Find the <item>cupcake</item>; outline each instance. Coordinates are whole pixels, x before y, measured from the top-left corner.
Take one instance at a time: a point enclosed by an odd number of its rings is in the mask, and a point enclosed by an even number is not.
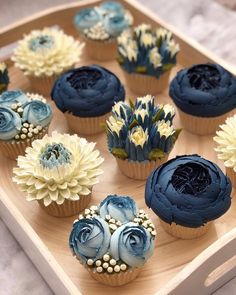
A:
[[[131,178],[142,180],[146,179],[152,170],[167,160],[168,156],[172,149],[176,141],[181,130],[173,128],[173,120],[175,113],[174,108],[170,105],[154,105],[154,97],[148,95],[146,96],[137,98],[135,105],[129,105],[123,102],[119,102],[114,105],[112,109],[112,114],[106,122],[107,140],[109,150],[115,158],[120,169],[123,174]]]
[[[127,196],[108,195],[98,206],[92,206],[84,211],[74,222],[72,230],[69,239],[69,245],[73,254],[87,270],[94,279],[104,284],[112,286],[118,286],[123,285],[135,279],[140,272],[143,266],[153,253],[154,249],[154,241],[156,234],[155,228],[148,216],[143,210],[138,210],[133,199]]]
[[[179,46],[173,38],[171,32],[168,31],[162,28],[154,29],[149,25],[145,24],[138,25],[140,26],[135,27],[133,31],[129,30],[124,31],[118,38],[118,61],[122,69],[126,79],[128,87],[135,93],[143,95],[147,93],[155,94],[161,92],[167,88],[171,69],[176,63],[176,56],[179,50]]]
[[[102,67],[95,65],[90,66],[86,66],[71,70],[62,75],[55,83],[52,91],[51,96],[57,106],[65,115],[69,126],[72,131],[79,134],[90,135],[102,132],[101,124],[104,124],[110,113],[114,103],[125,99],[125,90],[117,76],[108,70]]]
[[[20,190],[27,193],[26,197],[27,201],[37,201],[41,208],[50,215],[58,217],[65,217],[74,215],[84,209],[90,201],[92,188],[94,184],[98,183],[98,177],[102,172],[100,166],[103,161],[99,154],[99,151],[94,149],[96,143],[90,143],[76,135],[60,134],[54,131],[51,137],[45,134],[44,139],[36,140],[32,143],[32,147],[27,147],[25,156],[19,156],[17,162],[17,167],[13,169],[15,175],[13,179],[18,185]]]
[[[147,206],[151,208],[157,215],[160,219],[161,224],[168,233],[176,237],[184,239],[191,239],[199,237],[206,233],[212,221],[218,218],[228,210],[231,204],[231,199],[230,195],[232,189],[230,180],[223,173],[217,165],[197,155],[186,155],[179,156],[167,162],[152,172],[147,181],[146,185],[145,198]]]
[[[19,43],[14,52],[12,59],[14,62],[16,67],[23,71],[24,75],[29,78],[31,87],[34,91],[41,93],[46,96],[50,96],[52,86],[56,78],[61,74],[71,68],[73,68],[76,63],[79,62],[84,44],[82,44],[77,41],[71,36],[66,35],[62,30],[58,30],[54,28],[45,28],[42,30],[34,30],[29,34],[24,36],[24,37]]]
[[[236,115],[232,116],[234,117],[227,118],[226,123],[220,126],[219,126],[221,130],[220,130],[216,132],[217,136],[214,137],[214,141],[217,143],[217,147],[215,149],[218,155],[218,158],[224,161],[224,164],[226,168],[226,173],[227,175],[230,179],[234,188],[236,188],[236,134],[235,132],[236,128]]]
[[[0,94],[5,91],[6,91],[8,86],[9,82],[8,72],[6,64],[4,62],[0,62]]]
[[[14,160],[16,159],[18,155],[24,155],[26,147],[31,145],[32,141],[36,139],[41,138],[47,133],[52,117],[52,110],[49,104],[46,103],[46,100],[43,96],[36,94],[25,93],[19,90],[15,90],[11,91],[6,91],[0,95],[0,150],[3,155]]]
[[[199,135],[205,135],[214,134],[220,124],[222,124],[236,106],[236,78],[222,67],[216,64],[198,64],[186,69],[179,71],[176,76],[171,82],[169,94],[178,108],[179,115],[183,126],[186,130]]]
[[[133,19],[129,11],[125,10],[122,4],[115,2],[111,1],[109,2],[105,2],[97,6],[83,9],[78,12],[75,16],[74,23],[81,37],[86,43],[86,51],[90,57],[96,60],[103,61],[112,60],[116,58],[117,54],[117,43],[116,38],[126,29],[133,23]]]

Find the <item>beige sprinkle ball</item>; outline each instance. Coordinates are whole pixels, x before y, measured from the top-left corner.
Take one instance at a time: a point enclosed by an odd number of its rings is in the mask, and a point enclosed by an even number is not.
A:
[[[26,137],[26,135],[25,134],[21,134],[20,137],[21,139],[25,139]]]
[[[93,265],[93,260],[92,259],[88,259],[87,262],[88,265],[91,266]]]
[[[96,268],[96,271],[99,273],[101,273],[103,270],[104,269],[100,266]]]
[[[79,216],[79,219],[83,219],[84,217],[81,213]]]
[[[110,265],[106,262],[104,262],[102,266],[103,266],[104,269],[107,269],[109,266]]]
[[[156,234],[157,234],[155,230],[150,233],[154,236],[156,236]]]
[[[19,139],[21,137],[18,135],[19,134],[15,135],[15,139]]]
[[[95,263],[96,266],[101,266],[102,264],[101,260],[97,260]]]
[[[89,213],[87,216],[86,214],[86,218],[88,218],[88,219],[92,217]]]
[[[125,264],[121,264],[120,267],[121,270],[124,271],[127,269],[127,265]]]
[[[109,222],[114,224],[115,223],[116,223],[115,219],[111,218],[109,221]]]
[[[34,126],[31,122],[30,127],[30,128],[34,128]]]
[[[17,104],[17,106],[21,106],[22,105],[19,101]]]
[[[120,266],[118,265],[117,264],[114,268],[115,273],[116,272],[120,272]]]
[[[109,224],[110,230],[111,228],[114,232],[117,228],[117,226],[115,224]]]
[[[139,212],[141,214],[145,213],[144,210],[140,209]]]
[[[85,209],[84,213],[87,215],[88,214],[90,214],[90,209],[86,208],[88,209]]]
[[[150,223],[149,226],[153,228],[155,228],[155,227],[153,223]]]
[[[23,133],[27,133],[29,131],[25,128],[21,128],[23,129],[21,130]]]
[[[105,261],[109,261],[110,259],[110,255],[106,254],[103,256],[103,260]]]
[[[112,266],[116,265],[116,260],[115,259],[111,259],[109,262],[111,266],[112,264]]]
[[[11,107],[13,110],[17,108],[17,104],[12,104]]]
[[[23,123],[23,126],[27,128],[29,127],[29,124],[27,123]]]
[[[110,220],[111,218],[111,216],[110,215],[106,215],[105,218],[106,220]]]
[[[41,125],[37,125],[36,129],[37,128],[40,132],[42,130],[42,126]]]
[[[150,232],[154,231],[153,230],[153,229],[149,227],[149,228],[146,229]]]
[[[29,128],[28,131],[32,133],[33,132],[33,128]]]
[[[113,272],[113,268],[112,267],[108,267],[107,270],[107,272],[112,273]]]
[[[30,139],[33,135],[30,131],[27,135]]]
[[[90,207],[91,210],[96,211],[97,211],[98,207],[94,205]]]
[[[39,132],[37,128],[34,128],[33,131],[34,134],[38,134]]]
[[[139,223],[140,222],[140,218],[134,218],[134,222]]]
[[[18,113],[22,113],[23,112],[23,108],[19,107],[17,110]]]
[[[117,226],[121,226],[123,224],[119,221],[117,221],[116,224]]]
[[[146,222],[143,222],[142,225],[143,227],[147,228],[148,226]]]

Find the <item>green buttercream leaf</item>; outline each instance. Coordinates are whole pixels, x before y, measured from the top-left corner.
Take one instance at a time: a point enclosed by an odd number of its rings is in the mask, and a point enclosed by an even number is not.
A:
[[[163,108],[160,108],[153,118],[152,120],[154,124],[156,122],[160,119],[162,112],[163,114]]]
[[[173,64],[169,63],[171,64],[164,64],[162,68],[164,72],[169,70],[175,65]]]
[[[120,64],[123,64],[124,63],[124,59],[120,54],[117,58],[117,62]]]
[[[106,123],[100,123],[100,127],[104,132],[108,133],[107,127]]]
[[[130,131],[133,127],[134,127],[139,125],[138,121],[135,119],[134,119],[129,126]]]
[[[177,128],[179,129],[176,129],[173,135],[173,138],[175,142],[178,138],[182,130],[182,128]]]
[[[129,100],[129,104],[132,110],[135,110],[135,106],[132,100],[130,98]]]
[[[143,66],[140,66],[136,67],[135,71],[138,73],[146,73],[147,71],[147,67]]]
[[[116,157],[123,159],[127,159],[128,157],[128,155],[124,149],[120,148],[112,148],[111,153]]]
[[[165,154],[162,150],[158,149],[154,149],[152,150],[151,150],[148,156],[148,159],[151,160],[156,160],[164,157],[165,155]]]

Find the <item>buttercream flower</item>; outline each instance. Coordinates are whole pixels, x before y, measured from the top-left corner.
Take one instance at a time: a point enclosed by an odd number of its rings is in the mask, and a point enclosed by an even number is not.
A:
[[[141,126],[137,126],[139,127],[134,127],[131,131],[129,135],[130,142],[131,142],[136,146],[138,146],[143,147],[144,145],[148,140],[148,132],[146,129],[145,132]]]
[[[173,106],[169,104],[166,104],[163,106],[164,116],[165,121],[169,121],[172,120],[175,115],[175,110]]]
[[[6,91],[8,86],[9,82],[8,70],[6,64],[4,62],[0,62],[0,94],[5,91]]]
[[[27,95],[20,90],[10,90],[12,91],[7,91],[1,94],[0,97],[0,106],[9,107],[13,106],[12,105],[12,104],[16,104],[18,103],[23,104],[27,102],[28,100],[28,99]]]
[[[108,215],[121,223],[126,223],[134,220],[138,213],[137,208],[135,202],[131,198],[127,196],[127,197],[122,196],[122,197],[115,195],[109,195],[102,201],[99,207],[99,213],[102,218],[105,219],[107,214]]]
[[[147,109],[150,113],[151,111],[151,115],[154,111],[154,100],[152,96],[150,95],[145,95],[147,96],[137,97],[135,105],[136,110],[137,109],[142,108]]]
[[[142,35],[141,33],[140,42],[144,47],[150,47],[155,43],[155,39],[153,37],[151,33],[143,33]]]
[[[48,206],[53,202],[59,205],[63,204],[65,200],[75,201],[80,199],[80,196],[89,195],[91,192],[92,186],[98,182],[98,177],[102,172],[100,166],[103,160],[99,155],[99,151],[94,149],[96,143],[89,143],[83,138],[78,137],[77,135],[61,134],[53,132],[51,137],[46,134],[42,140],[36,140],[32,143],[32,147],[26,148],[26,155],[18,157],[17,164],[18,168],[14,168],[14,180],[22,191],[27,192],[27,201],[38,200],[43,200],[44,205]]]
[[[78,28],[81,30],[83,30],[92,27],[101,21],[101,14],[96,10],[98,9],[90,8],[84,8],[86,9],[81,9],[79,13],[75,16],[74,22],[77,28]]]
[[[120,259],[132,267],[139,267],[143,265],[152,254],[154,249],[154,241],[149,231],[142,227],[132,222],[130,222],[123,225],[116,230],[111,237],[110,248],[110,252],[113,258],[117,260]]]
[[[118,117],[119,117],[124,120],[127,121],[129,120],[131,114],[131,110],[129,106],[125,103],[122,101],[118,101],[120,102],[116,102],[112,108],[112,113]]]
[[[12,59],[15,63],[15,66],[23,71],[25,75],[30,76],[40,77],[44,76],[49,77],[53,75],[59,74],[73,66],[77,62],[80,60],[82,49],[84,45],[77,41],[72,37],[65,34],[62,30],[58,30],[53,28],[45,28],[42,30],[34,30],[29,35],[25,35],[23,39],[19,41],[18,47],[14,50],[14,54]]]
[[[90,219],[82,219],[75,222],[69,238],[69,245],[71,249],[73,254],[80,260],[85,263],[88,259],[92,259],[94,261],[100,258],[106,253],[109,247],[110,243],[110,239],[111,235],[108,224],[101,218],[96,216]]]
[[[156,31],[156,36],[158,40],[160,39],[164,40],[168,40],[168,41],[172,39],[172,33],[164,28],[158,28]]]
[[[180,49],[179,44],[175,43],[175,41],[173,40],[168,40],[167,45],[167,47],[170,53],[172,59],[177,53],[178,53]]]
[[[128,19],[126,18],[124,14],[117,14],[106,17],[105,16],[104,25],[106,31],[110,36],[111,37],[116,37],[120,35],[129,25]]]
[[[134,31],[137,36],[142,35],[140,34],[145,33],[151,31],[151,25],[143,23],[139,25],[134,28]]]
[[[150,62],[153,66],[155,68],[159,67],[163,64],[161,62],[162,58],[160,54],[159,53],[157,48],[152,48],[154,49],[150,50],[149,55]]]
[[[113,132],[119,136],[120,132],[125,125],[124,119],[120,118],[116,118],[112,116],[111,115],[107,121],[106,121],[108,128],[109,131],[113,133]]]
[[[19,115],[20,114],[18,114],[7,107],[0,107],[0,139],[3,140],[9,140],[14,138],[16,134],[17,134],[20,132],[22,125],[21,119]]]
[[[175,131],[173,126],[170,121],[165,122],[164,120],[160,121],[156,124],[157,129],[160,134],[160,137],[165,136],[166,138],[174,134]]]

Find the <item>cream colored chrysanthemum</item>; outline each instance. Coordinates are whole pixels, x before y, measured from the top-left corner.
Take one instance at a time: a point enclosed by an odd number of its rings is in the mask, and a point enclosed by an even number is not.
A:
[[[218,154],[218,158],[224,161],[225,166],[228,167],[233,168],[236,173],[236,115],[234,115],[234,116],[227,119],[225,123],[226,124],[220,125],[221,130],[216,132],[217,136],[213,138],[216,143],[218,144],[215,150]]]
[[[98,150],[94,150],[95,143],[89,143],[86,139],[78,137],[77,135],[61,134],[53,132],[51,137],[46,134],[43,139],[34,141],[31,147],[26,148],[26,156],[19,156],[17,162],[18,167],[14,168],[13,171],[15,175],[13,179],[19,186],[21,190],[27,193],[27,201],[43,199],[45,207],[46,206],[50,205],[53,201],[61,205],[65,199],[72,200],[79,200],[80,195],[88,195],[91,191],[92,186],[98,182],[97,176],[104,172],[99,168],[104,159],[101,158]],[[67,153],[67,161],[60,163],[49,165],[42,164],[42,156],[48,146],[54,146],[57,144],[61,144]],[[55,152],[54,156],[59,157],[59,155]],[[49,157],[46,157],[46,164],[47,162]],[[66,159],[63,155],[62,160]]]
[[[62,30],[58,30],[54,28],[45,28],[42,30],[35,30],[30,33],[20,40],[18,45],[14,52],[12,59],[15,63],[15,66],[22,70],[25,75],[32,75],[38,77],[47,76],[51,76],[55,74],[59,74],[71,67],[80,60],[80,58],[84,44],[77,41],[71,36],[66,35]]]

